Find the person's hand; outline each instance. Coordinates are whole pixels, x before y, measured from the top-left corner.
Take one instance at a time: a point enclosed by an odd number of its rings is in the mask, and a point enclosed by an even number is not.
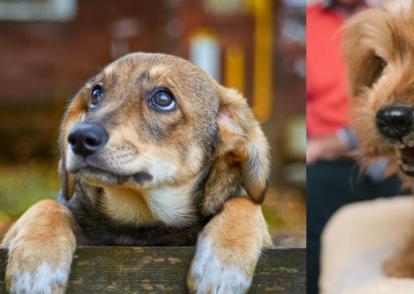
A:
[[[347,145],[343,142],[335,135],[324,136],[326,137],[316,138],[312,138],[307,141],[306,156],[306,162],[308,166],[319,160],[333,160],[339,158],[348,156],[350,151]]]

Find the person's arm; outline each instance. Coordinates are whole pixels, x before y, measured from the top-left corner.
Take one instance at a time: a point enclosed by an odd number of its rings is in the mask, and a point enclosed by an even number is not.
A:
[[[332,160],[343,157],[347,157],[351,151],[357,148],[357,139],[355,135],[350,127],[346,127],[337,131],[335,134],[330,135],[319,138],[310,138],[307,143],[307,152],[306,156],[307,164],[309,165],[319,160]]]

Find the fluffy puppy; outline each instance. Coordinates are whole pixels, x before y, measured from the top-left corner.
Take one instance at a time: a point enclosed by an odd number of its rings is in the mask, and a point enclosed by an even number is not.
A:
[[[354,120],[354,126],[360,139],[361,146],[360,151],[362,162],[366,163],[371,159],[383,157],[388,158],[392,161],[391,170],[399,174],[407,186],[413,187],[414,167],[414,29],[414,3],[410,0],[392,0],[383,2],[381,6],[368,9],[352,18],[346,26],[345,51],[353,100]],[[414,277],[414,238],[399,255],[386,262],[384,266],[385,273],[391,276],[406,277]]]
[[[59,140],[61,154],[60,171],[62,186],[57,202],[50,200],[39,202],[29,209],[8,232],[3,242],[9,253],[6,277],[7,289],[17,293],[61,293],[65,290],[76,245],[196,245],[196,252],[188,277],[188,285],[191,292],[204,293],[243,293],[248,290],[261,249],[271,242],[259,203],[263,200],[269,174],[269,147],[265,137],[244,98],[238,92],[223,87],[199,68],[180,58],[161,54],[135,53],[126,56],[112,63],[85,85],[72,100],[63,119]]]

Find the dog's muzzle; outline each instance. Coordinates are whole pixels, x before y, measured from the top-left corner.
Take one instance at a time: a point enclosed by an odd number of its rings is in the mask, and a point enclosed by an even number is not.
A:
[[[96,124],[81,123],[73,127],[70,132],[68,137],[68,141],[73,152],[79,156],[86,157],[95,153],[99,150],[103,148],[108,140],[108,135],[106,131],[100,126]]]
[[[413,134],[414,112],[414,108],[407,106],[391,106],[380,109],[377,113],[376,118],[376,124],[379,131],[383,136],[391,140],[396,146],[396,152],[399,158],[400,169],[408,176],[414,177],[414,138]]]

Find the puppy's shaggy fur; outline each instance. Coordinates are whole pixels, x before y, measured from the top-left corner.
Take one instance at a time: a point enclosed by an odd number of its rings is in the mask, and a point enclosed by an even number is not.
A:
[[[8,232],[2,244],[10,250],[6,278],[8,290],[19,293],[61,293],[65,290],[75,245],[197,245],[196,254],[188,276],[189,290],[199,293],[245,293],[249,287],[260,251],[270,240],[259,203],[263,200],[270,169],[268,143],[245,99],[238,92],[223,87],[199,68],[180,58],[161,54],[135,53],[126,56],[108,66],[81,89],[71,102],[62,123],[59,142],[61,152],[60,173],[63,185],[57,202],[49,200],[40,202],[29,209]]]
[[[353,97],[354,125],[361,142],[360,155],[363,163],[367,164],[371,159],[385,157],[392,161],[391,172],[397,172],[401,177],[405,185],[413,187],[414,155],[414,88],[414,6],[413,0],[385,0],[380,7],[372,8],[366,10],[352,18],[345,27],[345,52],[352,95]],[[390,276],[404,276],[414,277],[414,237],[402,252],[397,256],[385,263],[384,270]]]

